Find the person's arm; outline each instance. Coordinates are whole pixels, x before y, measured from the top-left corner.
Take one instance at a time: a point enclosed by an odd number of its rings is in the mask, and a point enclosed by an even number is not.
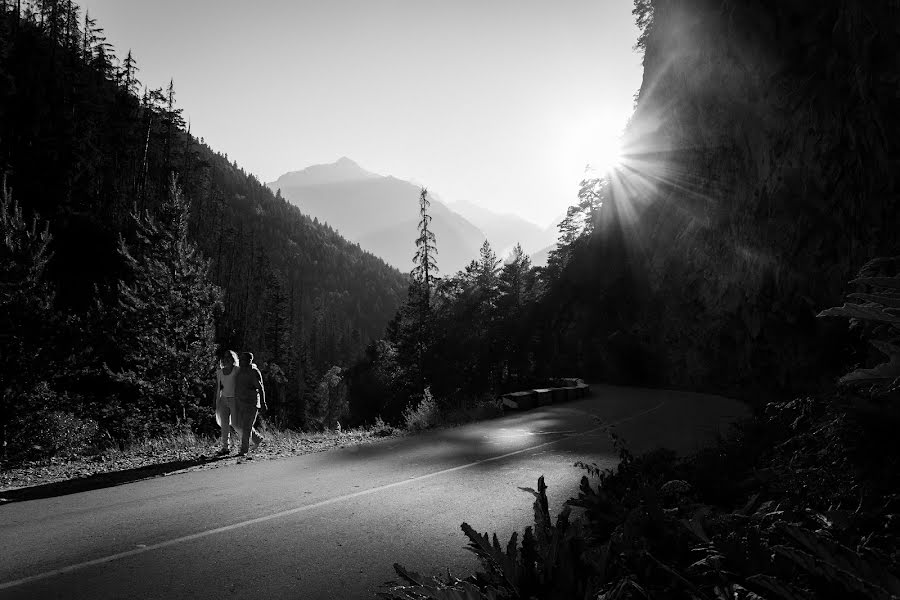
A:
[[[266,401],[266,396],[261,373],[258,369],[254,368],[255,375],[256,375],[255,379],[257,383],[257,390],[259,391],[262,409],[267,411],[268,409]]]
[[[216,383],[214,393],[214,399],[213,403],[215,409],[217,406],[217,402],[222,390],[223,385],[221,377],[221,370],[216,368]]]

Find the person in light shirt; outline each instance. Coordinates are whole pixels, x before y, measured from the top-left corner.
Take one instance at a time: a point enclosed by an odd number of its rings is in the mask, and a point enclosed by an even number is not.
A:
[[[232,417],[235,413],[235,395],[237,376],[240,369],[237,354],[231,350],[226,350],[220,362],[220,367],[217,371],[216,394],[215,404],[216,408],[216,419],[220,426],[222,448],[218,451],[217,455],[228,455],[230,451],[230,438]]]

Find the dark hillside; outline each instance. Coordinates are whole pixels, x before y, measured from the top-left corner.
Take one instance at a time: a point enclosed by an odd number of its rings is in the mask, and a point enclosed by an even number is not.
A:
[[[331,365],[347,365],[371,340],[379,336],[398,306],[407,282],[400,272],[305,215],[190,133],[175,103],[176,88],[148,89],[138,81],[139,68],[130,56],[116,58],[97,24],[86,20],[73,2],[24,3],[21,15],[7,2],[0,13],[0,170],[25,213],[49,221],[52,257],[46,271],[60,315],[65,315],[67,344],[59,347],[60,361],[68,362],[67,377],[83,368],[69,360],[74,356],[99,367],[117,350],[108,346],[86,316],[97,300],[115,302],[117,283],[127,272],[116,247],[120,236],[131,241],[134,231],[133,212],[157,215],[167,195],[169,175],[174,174],[190,205],[188,232],[210,261],[209,277],[222,291],[223,307],[216,318],[216,340],[221,346],[254,351],[262,368],[271,374],[271,392],[280,415],[297,420],[303,413],[303,395]]]
[[[832,381],[840,366],[862,359],[851,352],[842,326],[813,318],[820,309],[839,302],[847,282],[865,262],[877,256],[895,254],[900,241],[897,169],[900,156],[897,3],[732,2],[704,0],[637,1],[635,12],[643,26],[644,76],[636,111],[627,131],[628,161],[613,175],[608,193],[590,210],[597,224],[572,263],[586,268],[567,277],[572,303],[587,308],[586,289],[609,295],[608,282],[624,278],[637,284],[619,304],[629,309],[597,319],[577,316],[578,308],[563,317],[586,328],[597,342],[581,358],[595,370],[614,377],[605,367],[618,354],[646,365],[646,377],[662,384],[746,394],[752,390],[797,391]],[[621,228],[624,250],[610,250],[629,257],[623,265],[598,251],[610,227]]]

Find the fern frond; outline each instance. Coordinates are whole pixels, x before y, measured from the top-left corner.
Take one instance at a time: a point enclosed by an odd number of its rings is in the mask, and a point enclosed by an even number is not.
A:
[[[900,277],[860,277],[862,278],[857,278],[850,281],[851,284],[860,284],[889,289],[900,290]]]

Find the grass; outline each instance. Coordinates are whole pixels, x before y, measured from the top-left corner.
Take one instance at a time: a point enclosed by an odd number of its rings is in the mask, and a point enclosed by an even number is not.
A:
[[[127,444],[123,446],[103,449],[84,455],[55,456],[50,458],[25,462],[0,469],[0,491],[55,482],[171,462],[195,460],[213,456],[220,446],[218,437],[200,435],[190,432],[177,432]],[[265,438],[262,444],[250,454],[255,458],[264,460],[324,451],[335,448],[365,444],[384,437],[401,435],[406,433],[381,423],[374,426],[339,431],[307,432],[264,426],[260,429]],[[235,440],[232,440],[232,449],[236,448]]]
[[[0,492],[31,486],[40,485],[163,464],[202,460],[213,456],[220,448],[218,437],[185,431],[178,431],[124,444],[90,448],[81,453],[58,453],[49,458],[0,465]],[[502,409],[489,402],[470,403],[464,408],[439,408],[433,400],[430,405],[410,408],[405,428],[395,428],[378,419],[373,425],[340,431],[334,430],[312,432],[276,427],[266,423],[259,427],[265,441],[251,453],[256,459],[266,460],[289,456],[296,456],[343,447],[369,443],[383,437],[406,435],[428,429],[457,426],[502,415]],[[232,458],[236,453],[237,441],[232,437]],[[203,465],[195,468],[207,468]]]

